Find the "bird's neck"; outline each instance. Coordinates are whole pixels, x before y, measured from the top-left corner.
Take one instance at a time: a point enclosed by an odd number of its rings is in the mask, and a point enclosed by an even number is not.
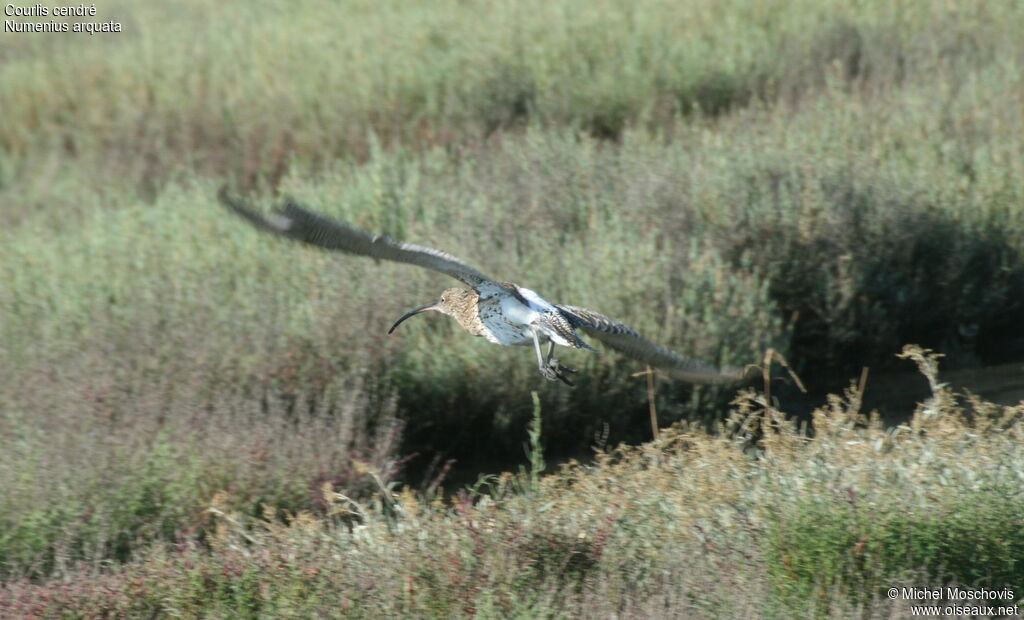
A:
[[[460,325],[463,329],[476,336],[485,336],[488,331],[481,320],[479,309],[479,296],[476,295],[468,296],[468,294],[460,304],[452,309],[451,315]]]

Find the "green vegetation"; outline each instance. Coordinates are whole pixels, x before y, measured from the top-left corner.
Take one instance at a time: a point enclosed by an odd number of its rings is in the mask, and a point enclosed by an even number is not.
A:
[[[815,413],[816,437],[809,439],[773,409],[764,409],[754,392],[744,393],[729,426],[763,424],[767,430],[760,459],[744,453],[742,441],[684,425],[665,432],[659,442],[598,453],[592,465],[571,463],[537,481],[530,470],[488,481],[486,495],[459,494],[448,503],[379,487],[360,502],[340,493],[328,482],[320,490],[321,510],[283,515],[269,508],[259,518],[230,510],[227,492],[213,497],[209,511],[216,525],[204,546],[191,541],[148,550],[133,562],[107,570],[83,569],[56,585],[35,585],[23,579],[9,583],[0,610],[15,614],[76,617],[149,616],[220,617],[237,614],[248,617],[603,617],[612,612],[631,618],[677,615],[705,617],[906,617],[911,602],[886,598],[889,586],[956,583],[1000,589],[1024,580],[1024,498],[1019,481],[1024,474],[1024,407],[999,408],[977,401],[963,406],[947,388],[940,388],[904,425],[890,430],[859,413],[859,395],[853,388]],[[912,356],[925,361],[927,353],[912,349]]]
[[[581,368],[575,390],[542,381],[527,350],[503,349],[456,333],[452,323],[429,316],[383,336],[393,319],[452,283],[415,269],[317,252],[256,233],[215,204],[216,188],[227,181],[266,204],[285,194],[358,226],[449,250],[496,277],[518,281],[552,299],[599,309],[684,354],[723,364],[757,363],[768,346],[784,352],[805,378],[892,363],[903,342],[941,349],[956,366],[1014,354],[1024,340],[1024,138],[1019,3],[706,1],[381,2],[215,3],[99,5],[100,17],[124,23],[118,36],[10,35],[0,41],[0,573],[0,615],[137,616],[433,615],[646,617],[667,609],[708,616],[889,615],[903,609],[879,592],[889,583],[1011,586],[1023,580],[1020,414],[936,389],[910,422],[887,431],[861,417],[854,393],[815,413],[810,440],[749,393],[657,382],[661,423],[681,422],[658,443],[601,451],[592,463],[541,473],[540,464],[649,438],[646,385],[634,363],[613,354],[565,353],[565,363]],[[461,476],[531,463],[518,474],[490,477],[448,502],[439,491],[449,457]],[[777,420],[751,436],[737,426],[743,417]]]

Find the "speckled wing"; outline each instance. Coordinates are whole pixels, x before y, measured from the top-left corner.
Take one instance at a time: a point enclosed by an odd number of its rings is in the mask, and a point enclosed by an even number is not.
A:
[[[453,277],[478,290],[482,287],[489,288],[497,285],[494,281],[450,254],[432,248],[396,241],[384,235],[377,235],[353,228],[345,224],[314,213],[292,202],[287,203],[274,213],[264,215],[254,210],[243,201],[229,194],[223,187],[218,194],[219,200],[232,211],[259,228],[321,248],[379,259],[405,263],[437,271]]]
[[[695,383],[729,383],[741,381],[744,377],[743,370],[733,367],[719,368],[702,362],[685,358],[670,350],[648,341],[634,330],[618,321],[593,311],[573,306],[559,305],[556,306],[573,326],[618,352],[628,357],[656,368],[669,375]]]
[[[556,334],[565,340],[570,347],[586,349],[592,351],[597,351],[579,337],[574,328],[572,321],[561,310],[553,310],[542,315],[539,320],[542,329],[550,334],[552,333]]]

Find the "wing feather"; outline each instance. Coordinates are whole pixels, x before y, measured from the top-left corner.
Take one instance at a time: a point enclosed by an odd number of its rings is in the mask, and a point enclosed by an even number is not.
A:
[[[440,250],[394,240],[385,235],[377,235],[353,228],[343,223],[309,211],[293,202],[288,202],[276,212],[264,215],[254,210],[242,200],[232,196],[223,187],[217,195],[221,202],[232,211],[257,227],[307,244],[331,250],[409,264],[440,272],[455,278],[478,290],[481,286],[492,285],[494,281],[454,256]]]
[[[669,375],[696,383],[729,383],[741,381],[745,376],[742,369],[731,367],[719,368],[703,362],[685,358],[670,350],[650,342],[634,330],[620,322],[604,315],[584,308],[565,305],[556,306],[566,317],[572,325],[611,348],[626,356],[659,369]]]

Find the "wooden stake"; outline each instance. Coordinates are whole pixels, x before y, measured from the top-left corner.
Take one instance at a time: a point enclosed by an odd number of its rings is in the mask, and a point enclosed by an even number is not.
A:
[[[647,392],[649,407],[650,419],[653,441],[657,441],[659,436],[654,385],[654,379],[655,369],[648,364],[644,372],[633,373],[634,377],[642,375],[646,375],[647,383]]]

